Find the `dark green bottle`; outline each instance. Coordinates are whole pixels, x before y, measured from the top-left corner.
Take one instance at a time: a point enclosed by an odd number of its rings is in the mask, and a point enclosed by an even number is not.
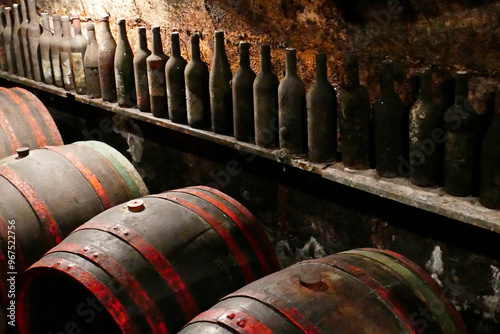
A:
[[[346,58],[346,82],[342,86],[339,95],[339,123],[341,138],[341,151],[343,164],[345,168],[356,170],[364,170],[370,168],[370,106],[369,95],[366,87],[360,84],[358,56],[353,53],[349,53]]]
[[[308,135],[308,161],[321,163],[334,161],[337,149],[337,104],[336,93],[334,89],[328,81],[327,72],[327,55],[319,52],[316,56],[316,80],[309,90],[307,96],[307,113]]]
[[[497,90],[496,95],[495,112],[490,125],[483,140],[482,146],[481,159],[480,188],[479,200],[482,205],[488,208],[493,209],[500,210],[500,91]]]
[[[179,34],[178,32],[172,32],[170,36],[171,38],[171,56],[168,60],[165,67],[166,82],[168,101],[168,111],[170,119],[175,123],[187,123],[186,95],[185,88],[185,81],[184,74],[187,63],[185,59],[181,56]]]
[[[138,109],[143,112],[151,112],[150,105],[149,88],[147,70],[147,63],[146,59],[152,54],[148,48],[147,41],[146,28],[144,27],[137,28],[138,36],[138,46],[134,55],[134,71],[136,91]]]
[[[440,125],[441,119],[441,109],[434,103],[431,92],[431,73],[429,69],[424,69],[419,72],[419,89],[418,98],[411,108],[410,115],[409,151],[410,169],[410,181],[414,184],[421,187],[430,187],[438,184],[441,167],[440,155],[443,135],[443,131]]]
[[[147,64],[148,80],[151,112],[156,117],[168,118],[168,106],[166,86],[166,77],[165,68],[168,58],[163,51],[159,25],[152,27],[153,52],[146,60]]]
[[[125,19],[121,18],[118,21],[118,35],[114,63],[116,86],[117,102],[120,107],[132,107],[136,105],[136,97],[135,82],[133,64],[133,53],[128,40]]]
[[[255,134],[254,129],[254,117],[253,84],[256,76],[250,66],[250,43],[246,42],[240,42],[239,47],[239,68],[233,77],[232,84],[233,114],[234,124],[234,135],[237,140],[244,141],[253,142]]]
[[[461,197],[471,195],[474,189],[475,152],[477,135],[476,131],[477,123],[477,115],[474,109],[470,105],[468,101],[468,76],[466,71],[458,71],[455,76],[455,103],[446,112],[444,116],[445,126],[445,144],[444,167],[444,189],[449,195]]]
[[[278,126],[278,91],[279,81],[277,77],[272,71],[271,54],[269,45],[262,44],[260,47],[261,61],[261,71],[257,76],[253,84],[255,124],[255,138],[257,146],[272,148],[277,147],[279,143]]]
[[[209,73],[208,66],[202,61],[201,57],[198,34],[193,34],[190,39],[191,45],[191,60],[187,65],[184,72],[186,89],[187,115],[189,125],[194,128],[201,128],[210,125],[210,104],[209,81]]]
[[[227,58],[224,45],[224,32],[220,30],[215,32],[215,47],[214,56],[211,68],[209,81],[210,93],[211,119],[212,131],[221,134],[232,134],[233,128],[233,121],[232,98],[231,83],[232,75],[228,59]]]
[[[408,117],[404,104],[394,89],[394,70],[392,61],[384,61],[383,68],[381,86],[381,93],[374,106],[374,121],[375,143],[376,168],[379,175],[387,178],[402,177],[400,165],[402,159],[406,159],[404,147],[404,138],[408,137],[407,129]]]
[[[306,104],[305,99],[305,87],[297,72],[297,63],[296,50],[289,47],[286,51],[286,75],[280,83],[278,89],[279,111],[279,138],[280,148],[285,150],[290,154],[296,154],[305,153],[307,146]]]

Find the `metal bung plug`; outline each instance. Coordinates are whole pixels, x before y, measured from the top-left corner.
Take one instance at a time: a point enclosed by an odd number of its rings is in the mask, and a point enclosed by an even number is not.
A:
[[[30,152],[30,151],[29,147],[23,147],[16,149],[17,155],[18,153],[18,158],[23,158],[28,156]]]
[[[325,291],[328,289],[328,285],[323,282],[322,279],[321,274],[316,272],[309,272],[302,274],[299,278],[300,284],[304,287],[310,290],[317,291]]]
[[[135,199],[137,200],[132,200],[128,202],[127,203],[128,210],[131,212],[140,212],[144,210],[145,208],[145,206],[143,200],[139,199]]]

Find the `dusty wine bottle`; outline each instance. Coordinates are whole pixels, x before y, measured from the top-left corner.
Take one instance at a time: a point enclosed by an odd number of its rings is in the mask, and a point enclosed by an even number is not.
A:
[[[167,61],[165,70],[168,104],[168,110],[170,119],[175,123],[187,123],[186,95],[185,90],[185,82],[184,73],[187,63],[181,55],[180,47],[179,34],[178,32],[172,32],[170,36],[171,38],[171,57]]]
[[[71,48],[71,44],[72,38],[70,20],[69,16],[61,16],[62,25],[62,29],[63,33],[60,46],[60,53],[62,72],[62,77],[65,90],[71,91],[75,89],[74,82],[74,77],[72,67]]]
[[[255,140],[257,145],[263,147],[272,148],[277,147],[279,142],[278,129],[278,91],[279,81],[276,75],[272,71],[271,54],[269,45],[263,44],[260,46],[261,66],[261,71],[256,77],[253,86],[255,134]]]
[[[294,154],[305,153],[307,148],[306,119],[306,115],[305,88],[303,83],[297,73],[297,62],[296,51],[293,47],[286,50],[286,75],[280,83],[278,89],[279,111],[279,138],[280,148],[285,150],[290,154]]]
[[[4,10],[5,6],[1,5],[0,8],[0,70],[4,71],[8,71],[8,65],[4,38],[3,34],[4,28],[4,23],[5,19]]]
[[[138,36],[138,46],[136,51],[134,55],[134,71],[136,91],[138,109],[143,112],[151,112],[150,105],[149,88],[148,81],[147,68],[147,64],[146,60],[151,54],[148,48],[147,41],[146,28],[144,27],[137,28]]]
[[[118,21],[118,36],[115,57],[114,64],[115,62],[115,67],[116,89],[118,105],[122,107],[132,107],[136,105],[136,96],[133,63],[133,53],[127,37],[126,24],[125,19],[121,18]]]
[[[27,0],[28,7],[30,20],[28,28],[28,43],[30,51],[30,55],[32,68],[32,73],[35,81],[42,82],[42,72],[40,55],[39,44],[39,40],[41,32],[40,26],[37,20],[37,16],[36,5],[35,0]]]
[[[115,76],[114,63],[116,47],[116,43],[111,33],[109,25],[109,15],[107,15],[98,20],[98,25],[101,38],[99,42],[98,57],[99,74],[101,91],[103,101],[111,102],[115,102],[117,98]]]
[[[147,59],[147,68],[151,111],[154,117],[168,118],[168,106],[166,88],[165,68],[168,58],[164,53],[163,50],[159,26],[154,26],[152,29],[153,50],[151,55]]]
[[[87,95],[91,98],[101,98],[101,92],[99,76],[98,55],[98,49],[99,47],[96,39],[94,23],[87,23],[87,30],[88,42],[83,61],[84,67],[86,87],[87,91]]]
[[[474,189],[474,163],[476,156],[475,148],[476,146],[476,138],[477,114],[468,101],[468,79],[467,72],[463,71],[458,71],[455,76],[456,87],[455,88],[455,103],[446,111],[444,116],[445,126],[444,182],[444,188],[447,194],[460,197],[471,195]]]
[[[52,16],[54,31],[53,35],[50,42],[50,52],[52,64],[52,72],[54,80],[54,84],[58,87],[63,87],[64,85],[62,77],[62,70],[60,54],[61,54],[62,40],[62,26],[61,19],[60,15],[56,14]]]
[[[208,66],[202,61],[201,56],[199,42],[199,34],[195,33],[190,37],[191,51],[191,60],[186,66],[184,75],[185,77],[186,93],[187,115],[189,125],[194,128],[201,128],[210,125],[210,106],[209,83],[209,73]]]
[[[408,176],[400,172],[400,161],[403,159],[407,161],[404,152],[404,142],[403,138],[408,136],[408,133],[404,130],[408,123],[408,116],[403,103],[399,96],[394,89],[394,70],[392,61],[384,61],[382,74],[381,89],[381,93],[374,106],[375,155],[376,157],[376,168],[379,175],[386,178],[403,177]]]
[[[29,43],[28,39],[29,17],[27,7],[27,0],[20,0],[22,15],[22,20],[19,31],[20,35],[20,39],[22,47],[25,67],[26,73],[26,77],[29,79],[33,79],[32,68],[32,63],[31,59]]]
[[[3,31],[3,35],[5,48],[6,52],[8,67],[8,72],[11,74],[16,74],[17,72],[16,64],[16,60],[12,43],[12,32],[13,34],[12,25],[12,18],[11,7],[4,7],[4,13],[6,21],[6,25]]]
[[[309,90],[307,96],[307,114],[308,136],[308,160],[312,162],[322,163],[334,161],[337,149],[337,112],[336,107],[337,103],[335,89],[328,83],[327,70],[327,55],[319,52],[316,56],[316,80]]]
[[[359,75],[359,63],[357,54],[353,53],[348,53],[346,59],[346,67],[345,65],[346,79],[345,84],[342,85],[339,95],[339,125],[341,137],[341,152],[343,164],[345,168],[356,170],[364,170],[370,168],[370,159],[369,155],[370,145],[370,105],[368,92],[365,86],[360,84]]]
[[[14,23],[13,27],[13,31],[12,44],[16,61],[17,75],[25,77],[26,75],[26,70],[24,60],[23,50],[21,41],[20,36],[20,28],[22,19],[20,6],[17,4],[13,4]]]
[[[233,77],[232,84],[233,114],[234,126],[234,135],[237,140],[251,142],[255,142],[254,115],[253,84],[256,76],[250,66],[250,43],[246,42],[240,42],[239,47],[239,68]]]
[[[44,82],[48,84],[54,84],[52,68],[51,56],[50,52],[52,36],[52,32],[50,30],[48,13],[41,13],[43,31],[40,37],[40,47],[41,63]]]
[[[213,132],[221,134],[231,134],[233,130],[232,103],[232,97],[231,84],[232,74],[225,50],[224,43],[224,32],[220,30],[215,32],[215,47],[214,56],[210,73],[209,83],[210,89],[211,123]]]
[[[441,116],[440,108],[433,102],[431,91],[431,74],[430,69],[424,69],[419,72],[419,89],[418,98],[411,108],[410,112],[409,155],[411,167],[410,172],[410,181],[414,184],[421,187],[430,187],[438,184],[441,162],[439,158],[440,154],[440,149],[442,142],[436,142],[437,138],[442,136],[436,136],[437,133],[443,131],[440,126]]]
[[[87,93],[87,90],[85,78],[84,63],[83,63],[85,54],[87,47],[88,41],[82,33],[80,18],[77,16],[73,16],[73,26],[75,34],[71,42],[71,46],[72,68],[74,74],[75,88],[76,94],[83,95]]]
[[[496,94],[495,112],[488,129],[483,140],[482,146],[481,159],[480,185],[479,200],[482,205],[488,208],[499,210],[500,206],[500,151],[499,147],[500,139],[500,90],[497,89]]]

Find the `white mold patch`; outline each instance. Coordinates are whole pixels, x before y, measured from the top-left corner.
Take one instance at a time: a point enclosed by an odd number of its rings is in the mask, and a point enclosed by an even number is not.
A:
[[[439,277],[441,275],[444,273],[444,265],[442,259],[442,252],[440,246],[435,246],[430,259],[425,265],[426,269],[430,272],[432,278],[441,286],[443,286],[443,285]]]

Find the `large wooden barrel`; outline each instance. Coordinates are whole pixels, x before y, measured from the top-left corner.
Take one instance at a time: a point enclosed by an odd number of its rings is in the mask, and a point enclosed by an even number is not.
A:
[[[360,249],[337,254],[320,260],[303,262],[259,280],[225,297],[212,308],[193,319],[179,334],[228,334],[232,333],[287,334],[352,334],[368,333],[373,334],[428,333],[441,333],[456,334],[467,333],[464,324],[449,298],[451,293],[441,289],[425,271],[412,262],[400,255],[392,252],[372,249]]]
[[[20,88],[15,88],[9,89],[0,87],[0,158],[15,154],[17,149],[21,147],[28,147],[32,149],[48,146],[58,146],[63,144],[60,134],[51,116],[46,108],[38,98],[27,90]]]
[[[147,195],[147,189],[140,176],[130,162],[116,150],[104,143],[90,141],[76,143],[64,146],[48,147],[31,151],[24,149],[19,149],[19,155],[8,157],[0,160],[0,252],[4,258],[9,258],[8,245],[9,233],[15,232],[16,260],[16,271],[20,274],[30,265],[41,258],[44,253],[57,244],[77,227],[96,215],[109,208],[125,201]],[[0,260],[0,275],[6,271],[5,260]]]
[[[111,209],[97,216],[76,230],[60,244],[52,249],[26,272],[26,283],[20,294],[19,309],[19,328],[23,334],[34,333],[63,332],[68,323],[86,333],[122,333],[129,334],[174,333],[200,312],[208,308],[223,296],[261,277],[279,269],[274,250],[267,236],[252,214],[239,203],[222,192],[206,187],[191,187],[150,196]]]

